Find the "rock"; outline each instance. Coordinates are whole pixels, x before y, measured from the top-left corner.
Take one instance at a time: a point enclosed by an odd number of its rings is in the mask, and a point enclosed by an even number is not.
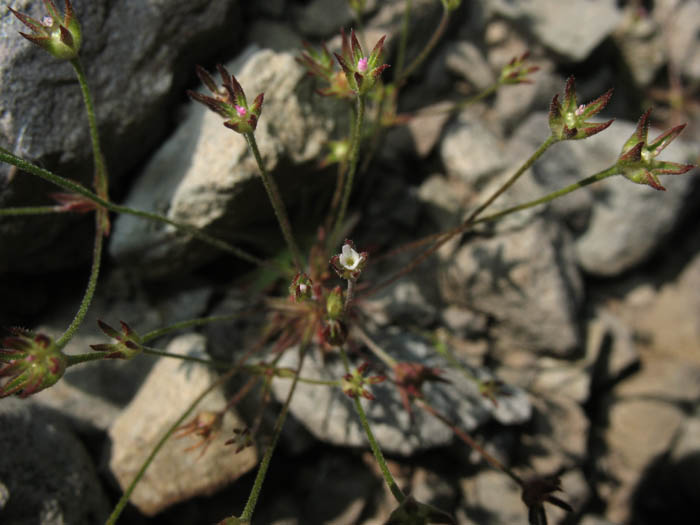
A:
[[[462,511],[465,519],[459,522],[468,525],[473,525],[491,523],[524,523],[527,518],[527,508],[521,500],[521,491],[519,486],[505,474],[494,470],[485,470],[480,472],[474,478],[465,478],[460,481],[464,504]]]
[[[91,525],[104,522],[109,514],[110,507],[90,458],[84,446],[56,413],[30,405],[25,401],[9,398],[0,402],[0,439],[6,452],[0,455],[0,518],[3,523],[18,525],[38,524],[43,525]]]
[[[154,367],[136,396],[109,429],[111,444],[109,467],[124,491],[162,436],[200,394],[217,380],[217,375],[204,365],[174,359],[162,358]],[[198,495],[210,495],[253,468],[258,461],[255,447],[248,447],[237,453],[224,443],[234,435],[233,430],[247,427],[230,408],[224,416],[221,429],[203,455],[197,450],[186,452],[187,448],[197,445],[200,438],[169,439],[155,458],[131,496],[131,502],[144,514],[152,516],[171,505]],[[177,337],[167,348],[168,352],[206,358],[204,351],[205,339],[196,333]],[[206,411],[218,412],[226,406],[227,399],[222,388],[218,387],[203,399],[186,419],[185,423],[192,421],[196,415]]]
[[[266,196],[256,164],[242,136],[224,127],[221,117],[194,102],[188,109],[188,115],[175,133],[154,156],[126,199],[126,205],[164,213],[170,218],[205,230],[222,239],[232,241],[253,223],[265,219],[273,223],[272,208]],[[335,125],[339,125],[338,106],[314,93],[314,84],[291,54],[249,48],[239,62],[228,64],[227,69],[236,76],[250,98],[265,91],[265,101],[256,132],[256,138],[267,169],[278,181],[281,193],[290,204],[303,192],[320,183],[318,170],[303,178],[299,173],[302,165],[308,166],[320,153]],[[110,251],[114,257],[126,264],[136,259],[145,276],[152,277],[187,271],[221,254],[219,250],[195,242],[190,236],[176,235],[172,227],[161,227],[130,216],[121,216],[115,221]],[[257,236],[260,246],[269,252],[271,243]],[[281,235],[276,230],[273,239],[281,244]]]
[[[586,342],[586,364],[593,376],[591,380],[594,386],[600,388],[606,388],[639,363],[640,355],[634,340],[634,334],[630,327],[609,311],[602,308],[588,324]]]
[[[305,5],[296,8],[294,12],[294,17],[297,28],[300,33],[307,37],[322,38],[326,38],[339,31],[340,27],[345,27],[353,21],[353,12],[346,0],[313,0]]]
[[[463,77],[478,90],[483,90],[489,87],[495,82],[496,78],[487,61],[477,46],[470,42],[466,41],[458,41],[449,45],[446,57],[446,63],[448,70]]]
[[[625,522],[629,518],[632,505],[632,496],[639,479],[640,473],[644,471],[669,448],[684,419],[684,414],[680,409],[669,402],[648,398],[626,398],[610,400],[608,414],[608,425],[604,432],[608,451],[598,462],[598,467],[602,475],[597,489],[608,504],[605,517],[615,523]]]
[[[539,220],[521,230],[502,234],[491,238],[475,238],[459,249],[455,256],[443,265],[440,285],[443,298],[447,302],[465,306],[488,314],[495,319],[494,331],[503,347],[523,347],[537,351],[547,350],[560,355],[566,354],[579,344],[578,312],[582,297],[582,284],[573,261],[573,255],[567,234],[554,224]]]
[[[616,43],[637,86],[646,87],[652,83],[658,71],[665,64],[667,57],[664,48],[664,36],[662,28],[652,17],[640,15],[640,9],[628,4],[623,11],[623,19],[613,35]]]
[[[567,61],[578,62],[585,60],[594,48],[611,34],[620,21],[621,13],[614,0],[574,0],[563,2],[556,0],[547,0],[536,2],[511,2],[507,0],[488,0],[487,4],[493,12],[522,26],[541,43]]]
[[[418,501],[432,506],[445,511],[453,508],[458,498],[455,488],[445,477],[441,476],[436,472],[419,467],[412,474],[410,494]]]
[[[263,49],[270,49],[276,52],[282,52],[290,50],[302,48],[302,38],[290,28],[289,25],[281,22],[264,19],[259,19],[252,24],[249,33],[249,42]]]
[[[498,397],[498,407],[480,396],[475,384],[460,371],[445,367],[446,363],[421,339],[415,336],[388,331],[380,338],[375,339],[385,351],[397,359],[422,363],[427,366],[442,368],[442,376],[451,383],[428,382],[423,386],[424,397],[433,407],[468,431],[492,418],[504,424],[516,424],[529,420],[530,410],[526,396],[518,389],[508,390],[511,395]],[[363,403],[374,435],[384,452],[405,455],[432,447],[446,445],[454,439],[451,430],[417,406],[413,407],[413,423],[403,408],[399,394],[388,381],[371,387],[376,400]],[[289,409],[315,437],[324,441],[343,446],[366,446],[367,442],[352,402],[340,389],[299,382]],[[311,379],[336,380],[346,375],[341,361],[332,356],[323,364],[315,351],[306,355],[300,376]],[[277,380],[272,383],[272,390],[278,400],[286,399],[291,380]],[[288,349],[280,360],[278,366],[296,368],[298,361],[297,352]],[[466,368],[479,377],[491,377],[485,370]]]
[[[417,196],[425,205],[426,212],[441,231],[447,230],[457,225],[460,221],[460,215],[462,210],[463,202],[466,195],[460,195],[467,192],[461,190],[460,185],[438,174],[435,174],[430,176],[423,181],[418,189]]]
[[[409,275],[382,290],[376,294],[364,299],[362,303],[362,309],[371,316],[373,321],[382,325],[393,324],[401,324],[426,327],[432,324],[437,316],[437,310],[434,304],[426,299],[426,294],[418,282]]]
[[[444,126],[450,118],[450,109],[452,104],[445,102],[440,102],[424,107],[410,118],[407,127],[412,139],[413,153],[417,154],[420,158],[426,158],[431,152],[440,139]]]
[[[240,32],[239,2],[224,0],[149,0],[140,2],[100,0],[91,2],[75,2],[75,10],[84,34],[81,55],[95,102],[98,123],[113,185],[117,187],[122,176],[130,172],[170,129],[173,102],[181,98],[185,85],[193,76],[194,63],[231,46]],[[8,13],[2,20],[2,33],[7,36],[0,44],[0,142],[16,155],[87,184],[92,180],[92,155],[81,91],[69,64],[59,62],[17,33],[29,30]],[[76,219],[45,215],[11,221],[4,217],[0,229],[0,271],[28,272],[70,267],[88,259],[91,250],[79,251],[90,239],[91,221],[83,221],[76,232]],[[46,204],[48,193],[57,191],[55,186],[40,182],[36,177],[16,172],[13,167],[2,163],[0,167],[1,207]],[[11,4],[17,10],[39,19],[46,13],[41,3],[17,0]]]
[[[542,397],[531,399],[534,407],[532,422],[528,431],[521,439],[521,455],[527,459],[527,464],[539,474],[549,474],[580,467],[587,458],[588,451],[587,442],[590,423],[580,404],[569,397]]]
[[[149,356],[140,356],[131,361],[115,360],[94,361],[69,368],[63,379],[50,388],[31,396],[31,402],[50,407],[59,411],[81,430],[106,430],[134,395],[157,359]],[[194,286],[188,290],[168,291],[157,299],[125,284],[123,275],[114,274],[98,286],[96,296],[81,328],[66,347],[66,353],[73,354],[91,352],[90,345],[111,342],[99,328],[96,320],[100,319],[117,328],[120,321],[125,321],[133,330],[142,335],[149,331],[201,316],[211,296],[211,288]],[[52,336],[59,336],[70,322],[79,301],[77,297],[68,304],[63,304],[59,310],[60,314],[41,323],[37,330]],[[164,345],[168,338],[164,338],[151,343],[157,346]]]
[[[666,0],[655,4],[656,8],[653,12],[653,17],[664,25],[664,35],[667,39],[669,59],[686,76],[692,81],[700,81],[700,50],[698,49],[696,36],[700,30],[700,6],[695,2],[679,2]]]
[[[537,372],[531,387],[534,392],[552,397],[565,396],[581,403],[585,403],[589,397],[591,380],[590,371],[581,363],[547,357],[542,357],[537,360]]]
[[[482,186],[489,176],[502,170],[507,166],[504,146],[498,137],[489,130],[486,126],[476,115],[474,111],[466,110],[461,112],[456,120],[447,126],[440,147],[440,155],[448,176],[458,177],[475,187]]]

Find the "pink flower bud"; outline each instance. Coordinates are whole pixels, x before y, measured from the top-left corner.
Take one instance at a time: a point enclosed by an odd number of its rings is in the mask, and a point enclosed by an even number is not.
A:
[[[366,56],[358,60],[357,68],[359,72],[364,73],[367,71],[368,65],[368,60]]]
[[[238,105],[234,105],[235,109],[239,117],[243,117],[247,114],[247,110],[243,107]]]

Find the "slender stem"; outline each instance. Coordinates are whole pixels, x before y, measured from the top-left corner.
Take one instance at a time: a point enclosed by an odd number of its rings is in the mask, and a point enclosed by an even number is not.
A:
[[[50,206],[39,206],[17,207],[6,208],[0,209],[0,216],[13,216],[36,215],[67,212],[66,210],[61,208],[60,206],[52,205]]]
[[[414,398],[417,403],[425,410],[451,429],[457,436],[469,446],[476,451],[494,468],[506,474],[521,486],[523,482],[520,477],[487,452],[478,442],[465,432],[458,427],[445,416],[423,400],[419,398]]]
[[[299,363],[297,367],[297,373],[292,383],[283,407],[277,419],[273,432],[272,440],[267,449],[259,467],[253,487],[243,511],[239,519],[245,522],[251,520],[271,459],[288,413],[289,407],[298,381],[299,373],[303,364],[304,359],[309,336],[307,335],[300,349]]]
[[[199,240],[238,257],[253,264],[269,266],[273,265],[283,270],[282,266],[276,263],[264,261],[224,241],[215,238],[190,225],[178,222],[157,214],[134,209],[124,206],[114,204],[97,195],[81,185],[22,159],[4,149],[0,148],[0,161],[16,166],[23,171],[33,174],[62,188],[84,196],[90,200],[110,211],[137,216],[151,221],[164,223],[192,235]]]
[[[302,266],[300,253],[293,236],[290,222],[283,202],[280,196],[279,190],[275,182],[266,169],[253,132],[243,134],[254,156],[258,166],[264,186],[274,210],[277,219],[286,242],[292,254],[297,272],[302,271]]]
[[[500,196],[514,184],[524,172],[532,166],[536,160],[540,158],[545,151],[559,140],[552,134],[545,140],[524,164],[497,190],[483,203],[472,212],[462,224],[472,224],[476,218]]]
[[[450,112],[454,112],[459,111],[470,105],[471,105],[489,96],[498,90],[501,85],[499,82],[497,82],[486,88],[480,92],[457,103],[445,111]],[[433,114],[435,112],[430,112]]]
[[[367,335],[358,325],[353,325],[353,333],[357,335],[360,340],[382,361],[390,368],[394,368],[398,362]]]
[[[354,293],[355,283],[354,279],[347,279],[347,285],[346,294],[344,306],[344,312],[347,314],[348,311],[353,298]]]
[[[328,215],[325,223],[326,231],[330,232],[333,224],[333,220],[341,200],[345,177],[347,171],[349,158],[349,150],[339,164],[336,180],[336,184],[330,206]],[[354,128],[356,121],[355,113],[352,107],[349,107],[349,113],[350,131],[349,133],[351,142],[354,132]],[[330,251],[335,248],[331,245],[326,248]],[[328,235],[328,240],[330,244],[332,235]]]
[[[402,74],[405,62],[405,57],[409,33],[410,31],[410,24],[412,5],[412,0],[406,0],[404,10],[401,33],[397,55],[396,66],[397,75],[399,78]]]
[[[179,322],[147,333],[141,337],[141,342],[144,343],[163,336],[175,331],[193,327],[200,326],[215,322],[233,320],[241,317],[247,314],[247,312],[238,312],[226,315],[197,318]]]
[[[461,233],[472,226],[480,214],[487,208],[501,195],[514,184],[521,175],[552,145],[559,141],[551,134],[537,149],[529,159],[519,167],[517,171],[502,185],[468,216],[462,224],[448,231],[429,248],[415,258],[407,265],[390,277],[362,295],[365,297],[374,294],[380,290],[392,284],[399,279],[410,272],[456,235]]]
[[[109,352],[92,352],[88,353],[73,355],[67,355],[67,367],[69,367],[91,361],[100,360],[104,359]]]
[[[102,226],[103,224],[99,215],[96,215],[96,227],[94,244],[92,265],[86,290],[77,312],[73,320],[69,326],[56,342],[57,348],[63,348],[71,339],[83,321],[93,298],[97,284],[101,262],[103,243],[104,238]]]
[[[103,154],[101,148],[94,107],[87,81],[82,64],[79,58],[74,58],[71,62],[79,81],[87,113],[95,167],[95,190],[101,197],[107,199],[107,172]]]
[[[395,82],[397,86],[402,85],[406,80],[424,61],[428,57],[443,35],[447,28],[449,20],[449,11],[444,7],[441,20],[435,31],[426,45],[419,55],[409,64],[406,69],[402,71]]]
[[[527,209],[542,204],[546,203],[579,189],[619,173],[619,168],[615,165],[608,168],[559,190],[550,193],[540,198],[518,205],[512,207],[490,215],[474,220],[472,224],[476,224],[493,221],[501,218],[512,213]]]
[[[107,521],[105,525],[115,525],[121,513],[128,502],[133,491],[158,453],[172,435],[182,424],[204,398],[217,387],[222,384],[238,371],[239,367],[236,366],[213,383],[198,396],[192,402],[182,414],[170,427],[158,442],[142,465],[138,472],[123,494]]]
[[[143,353],[149,355],[161,357],[166,357],[179,359],[185,361],[194,362],[215,368],[224,369],[228,369],[231,367],[231,363],[227,363],[210,359],[200,358],[194,356],[179,354],[166,352],[153,348],[143,346]]]
[[[352,134],[350,154],[350,164],[346,178],[344,192],[341,207],[337,217],[332,237],[335,244],[345,217],[352,189],[355,173],[357,168],[359,153],[359,147],[361,140],[361,132],[363,124],[365,109],[365,95],[358,95],[356,101],[357,106],[356,113],[356,119]]]
[[[386,483],[396,500],[400,503],[404,501],[406,497],[398,486],[391,473],[386,463],[386,461],[370,427],[366,414],[358,397],[354,397],[353,401],[364,431],[367,436],[373,454],[379,466]],[[350,373],[349,366],[349,361],[346,353],[344,349],[340,347],[340,354],[343,360],[347,374]]]
[[[87,113],[95,168],[93,185],[97,195],[105,200],[109,201],[108,190],[108,173],[100,142],[99,135],[93,101],[81,61],[77,56],[76,58],[70,61],[77,75]],[[96,211],[104,235],[109,235],[110,229],[109,213],[103,207]]]

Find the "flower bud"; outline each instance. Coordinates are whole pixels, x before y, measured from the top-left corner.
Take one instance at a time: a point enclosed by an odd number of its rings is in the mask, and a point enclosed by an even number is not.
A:
[[[612,88],[590,103],[583,105],[578,105],[575,90],[574,76],[572,76],[567,80],[563,102],[559,102],[559,93],[554,96],[550,105],[549,118],[549,123],[552,134],[557,140],[574,140],[586,138],[602,131],[611,125],[614,119],[602,123],[588,122],[587,119],[599,113],[608,103],[612,95]]]
[[[326,307],[327,313],[329,318],[334,320],[339,319],[342,317],[344,309],[342,289],[337,285],[329,294],[326,301]]]
[[[362,49],[354,31],[352,29],[349,41],[345,32],[341,30],[342,48],[342,54],[335,53],[336,58],[346,77],[348,85],[353,92],[359,95],[363,95],[369,92],[376,83],[382,72],[390,66],[387,64],[379,64],[385,38],[385,36],[380,39],[375,45],[371,53],[367,56]]]
[[[289,289],[291,299],[297,303],[312,299],[313,297],[313,283],[306,273],[297,273],[292,282]]]
[[[123,359],[129,360],[140,354],[143,350],[140,337],[124,322],[120,321],[122,331],[121,333],[102,321],[98,319],[98,325],[103,332],[118,342],[111,344],[98,344],[90,345],[93,350],[100,352],[106,352],[106,358]]]
[[[49,14],[43,17],[40,22],[9,7],[9,9],[21,22],[32,30],[32,34],[20,33],[24,38],[41,47],[57,59],[64,60],[72,60],[77,58],[82,40],[82,35],[79,23],[76,18],[69,0],[65,0],[65,13],[62,17],[52,0],[43,0]]]
[[[54,385],[63,375],[67,366],[67,357],[48,336],[41,334],[36,334],[17,328],[12,328],[13,337],[6,337],[3,341],[4,348],[0,348],[0,363],[5,363],[0,370],[0,378],[10,378],[0,388],[0,398],[17,393],[23,398]]]

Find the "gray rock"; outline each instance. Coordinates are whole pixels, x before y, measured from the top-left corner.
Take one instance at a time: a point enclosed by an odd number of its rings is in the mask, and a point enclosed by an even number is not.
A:
[[[112,181],[116,186],[122,176],[132,170],[170,129],[173,100],[180,98],[185,84],[192,76],[192,64],[208,53],[214,53],[231,45],[239,31],[240,19],[237,1],[219,0],[149,0],[141,2],[101,0],[90,2],[75,2],[75,9],[84,33],[81,54],[96,105],[96,110]],[[3,38],[0,44],[0,142],[15,154],[87,184],[92,180],[91,147],[81,93],[69,64],[59,62],[17,33],[28,29],[6,12],[0,21]],[[51,216],[43,216],[14,220],[3,219],[0,229],[0,271],[29,271],[73,266],[89,257],[90,250],[80,251],[79,247],[88,242],[90,221],[85,221],[76,235],[75,219]],[[55,187],[3,164],[0,168],[0,203],[3,207],[47,203],[47,193],[57,191]],[[39,19],[46,13],[40,2],[14,0],[11,7]]]
[[[520,496],[521,491],[519,486],[505,474],[494,470],[486,470],[478,473],[475,477],[465,478],[460,481],[464,504],[461,509],[463,519],[459,522],[469,525],[520,523],[525,523],[527,515],[527,508],[523,503]]]
[[[621,13],[614,0],[571,0],[564,2],[557,0],[546,0],[534,2],[513,2],[506,0],[488,0],[488,5],[495,14],[500,15],[525,27],[541,43],[567,60],[575,62],[582,61],[587,58],[592,50],[611,34],[621,19]]]
[[[111,444],[109,467],[123,490],[129,485],[147,457],[163,435],[199,395],[217,380],[217,374],[204,365],[173,359],[164,358],[157,363],[134,399],[109,429]],[[233,429],[243,429],[246,425],[231,408],[224,415],[221,428],[202,455],[198,449],[185,451],[201,442],[197,436],[168,440],[151,464],[145,475],[132,494],[130,501],[145,514],[151,516],[171,505],[198,495],[209,495],[244,474],[257,464],[256,447],[248,447],[237,453],[224,443],[233,436]],[[168,347],[168,352],[206,358],[204,337],[196,334],[188,334],[176,338]],[[217,387],[197,405],[185,422],[190,422],[202,411],[218,412],[226,406],[227,399],[222,388]]]
[[[667,59],[667,54],[664,48],[664,41],[666,37],[658,21],[649,16],[640,16],[638,7],[629,5],[624,8],[623,18],[613,37],[636,84],[641,87],[647,87],[652,83],[659,69],[663,66]]]
[[[417,280],[412,280],[410,275],[362,301],[362,309],[371,316],[373,321],[382,325],[393,324],[399,324],[425,327],[431,325],[437,317],[437,310],[434,304],[427,300],[425,292]]]
[[[461,178],[473,186],[477,187],[481,185],[492,175],[502,170],[507,166],[505,148],[500,139],[479,119],[474,111],[466,110],[461,112],[456,120],[447,126],[440,147],[440,155],[448,175]]]
[[[609,504],[604,517],[615,523],[625,522],[629,518],[633,494],[639,481],[640,474],[665,453],[670,446],[684,419],[683,410],[661,399],[645,398],[641,397],[637,399],[631,398],[610,399],[607,423],[604,434],[607,451],[598,461],[597,466],[603,475],[596,488]]]
[[[697,43],[697,36],[700,29],[700,5],[696,2],[688,1],[684,2],[668,1],[663,1],[658,3],[653,13],[654,18],[665,26],[664,36],[669,39],[667,40],[669,58],[683,74],[693,81],[700,81],[700,49]]]
[[[126,199],[126,204],[137,208],[166,213],[168,217],[209,231],[216,236],[230,241],[242,236],[247,225],[264,219],[274,221],[271,206],[264,191],[257,167],[243,137],[224,127],[221,117],[193,102],[185,120],[175,133],[154,156]],[[240,61],[228,65],[229,71],[235,74],[250,99],[265,91],[265,101],[256,132],[257,141],[266,167],[278,181],[282,195],[290,202],[299,196],[302,190],[320,184],[317,172],[304,179],[299,170],[318,156],[335,125],[342,125],[342,118],[338,118],[339,105],[314,93],[314,84],[291,54],[249,48]],[[188,236],[175,234],[172,227],[161,227],[130,216],[120,216],[115,223],[110,252],[126,264],[136,259],[145,276],[160,276],[193,268],[221,254],[219,250],[196,243]],[[270,249],[270,243],[259,235],[255,239],[263,250]],[[282,240],[277,230],[274,238]]]
[[[430,176],[424,180],[418,189],[417,196],[425,205],[425,209],[429,216],[442,232],[457,225],[460,218],[460,213],[462,210],[464,195],[460,195],[459,189],[459,185],[438,174]]]
[[[676,483],[680,487],[688,501],[696,501],[700,494],[699,490],[700,484],[699,473],[700,475],[700,417],[696,416],[686,419],[672,448],[669,459],[673,470]]]
[[[497,406],[481,397],[475,384],[460,370],[446,368],[446,362],[435,353],[426,342],[414,335],[395,333],[386,333],[376,342],[397,360],[419,362],[427,366],[442,368],[441,376],[451,383],[428,382],[423,385],[424,399],[468,432],[492,418],[504,424],[519,424],[530,418],[530,406],[524,393],[518,389],[508,390],[511,395],[498,397]],[[362,401],[375,437],[385,452],[406,455],[429,448],[449,444],[453,439],[453,431],[417,406],[413,407],[413,422],[403,407],[397,390],[387,381],[370,388],[376,399],[370,402]],[[290,410],[318,439],[342,446],[367,446],[367,441],[351,400],[338,388],[299,383],[292,400]],[[301,372],[301,377],[325,380],[336,380],[345,376],[345,370],[339,359],[330,356],[324,365],[316,352],[309,352],[306,357]],[[280,400],[286,399],[291,380],[277,380],[271,384],[276,398]],[[298,362],[297,352],[288,350],[279,361],[279,366],[295,368]],[[482,369],[466,368],[480,378],[489,378],[490,374]]]
[[[449,45],[446,56],[446,63],[448,70],[463,77],[478,90],[482,90],[487,88],[495,82],[496,78],[487,61],[477,46],[470,42],[466,41],[458,41]]]
[[[0,439],[6,452],[0,455],[0,522],[15,525],[91,525],[104,522],[109,513],[110,507],[87,451],[81,442],[55,413],[35,407],[24,401],[10,398],[0,402]]]
[[[311,37],[328,37],[339,31],[340,28],[346,26],[353,21],[353,12],[346,0],[313,0],[306,5],[298,7],[294,11],[294,16],[297,28],[301,34]]]
[[[546,350],[559,354],[566,354],[579,344],[578,312],[582,298],[582,283],[574,262],[570,242],[566,233],[554,223],[538,220],[522,229],[498,235],[492,238],[476,238],[460,248],[454,257],[443,265],[440,286],[445,301],[487,313],[496,320],[494,329],[499,338],[499,344],[535,350]]]

